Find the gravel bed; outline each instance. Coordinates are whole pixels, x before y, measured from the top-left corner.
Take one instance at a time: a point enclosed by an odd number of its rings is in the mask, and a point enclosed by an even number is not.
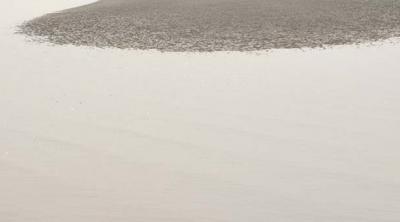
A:
[[[71,44],[79,46],[112,47],[138,49],[156,49],[162,51],[243,51],[266,50],[274,48],[288,48],[319,47],[333,45],[352,44],[379,40],[400,36],[400,0],[103,0],[92,4],[46,15],[26,22],[20,26],[20,32],[32,36],[44,37],[47,41],[57,44]]]

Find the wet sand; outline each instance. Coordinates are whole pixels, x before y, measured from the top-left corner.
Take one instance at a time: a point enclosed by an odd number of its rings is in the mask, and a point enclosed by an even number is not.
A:
[[[13,0],[0,0],[3,6],[0,10],[0,222],[223,222],[311,222],[398,222],[400,215],[400,136],[400,65],[400,44],[384,42],[370,46],[349,46],[331,47],[325,50],[273,50],[263,53],[220,52],[208,53],[162,53],[154,51],[107,49],[67,46],[52,46],[27,42],[24,36],[14,34],[15,26],[33,17],[79,5],[88,4],[88,0]]]
[[[103,47],[110,47],[140,49],[155,49],[163,51],[242,51],[265,50],[276,48],[295,48],[350,44],[373,41],[400,36],[400,1],[396,0],[296,0],[251,0],[247,1],[235,0],[103,0],[93,4],[43,16],[28,22],[22,26],[22,32],[29,35],[43,37],[53,44],[67,44]]]

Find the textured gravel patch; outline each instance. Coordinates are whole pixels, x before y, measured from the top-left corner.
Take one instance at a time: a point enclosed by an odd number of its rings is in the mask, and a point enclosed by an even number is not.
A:
[[[44,37],[47,41],[57,44],[71,44],[81,46],[111,47],[139,49],[157,49],[163,51],[241,51],[264,50],[275,48],[286,48],[319,47],[328,45],[351,44],[378,40],[400,36],[400,0],[103,0],[93,4],[46,15],[27,22],[20,26],[20,32],[32,36]]]

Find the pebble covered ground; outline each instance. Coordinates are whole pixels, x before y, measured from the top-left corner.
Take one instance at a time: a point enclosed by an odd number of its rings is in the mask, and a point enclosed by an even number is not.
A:
[[[162,51],[243,51],[266,50],[274,48],[290,48],[317,47],[333,45],[350,44],[380,40],[400,36],[400,0],[102,0],[92,4],[55,13],[45,15],[26,22],[20,26],[20,32],[32,36],[44,37],[47,41],[57,44],[71,44],[79,46],[112,47],[138,49],[156,49]]]

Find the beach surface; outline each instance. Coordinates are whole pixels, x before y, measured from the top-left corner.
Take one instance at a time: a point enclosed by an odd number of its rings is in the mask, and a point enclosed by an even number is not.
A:
[[[255,51],[282,48],[324,47],[333,45],[354,44],[375,41],[400,36],[400,0],[102,0],[93,4],[46,15],[28,22],[21,26],[21,32],[34,37],[38,36],[52,43],[90,46],[141,49],[155,49],[163,51]]]
[[[30,42],[21,35],[14,34],[16,27],[24,21],[45,14],[90,3],[82,0],[15,0],[11,1],[0,0],[2,5],[0,17],[0,222],[41,222],[45,221],[66,222],[244,222],[308,222],[312,221],[335,222],[398,222],[400,218],[400,87],[400,44],[394,39],[369,46],[339,46],[328,49],[275,50],[265,53],[216,52],[212,53],[162,53],[155,51],[142,51],[49,45]]]

